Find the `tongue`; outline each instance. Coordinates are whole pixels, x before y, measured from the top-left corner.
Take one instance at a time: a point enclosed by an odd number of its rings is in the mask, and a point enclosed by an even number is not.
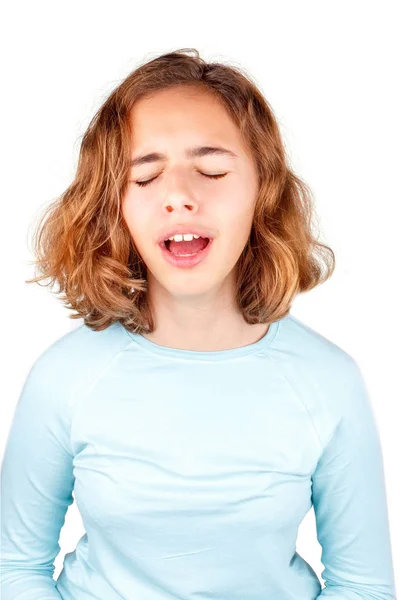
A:
[[[208,239],[200,237],[197,239],[194,238],[192,241],[186,241],[176,242],[172,239],[169,243],[169,249],[172,253],[177,255],[184,254],[192,254],[197,253],[204,249],[208,243]]]

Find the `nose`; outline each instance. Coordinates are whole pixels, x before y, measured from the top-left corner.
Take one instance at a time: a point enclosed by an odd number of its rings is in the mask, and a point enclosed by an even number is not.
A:
[[[179,213],[188,210],[195,213],[198,209],[197,203],[193,200],[188,198],[187,196],[170,195],[163,204],[163,210],[170,213],[173,212]]]
[[[185,181],[183,176],[179,177],[176,173],[169,173],[168,183],[166,188],[164,201],[162,205],[163,210],[170,213],[174,212],[178,213],[182,212],[186,213],[187,210],[195,213],[198,209],[198,204],[194,198],[193,191],[189,183]]]

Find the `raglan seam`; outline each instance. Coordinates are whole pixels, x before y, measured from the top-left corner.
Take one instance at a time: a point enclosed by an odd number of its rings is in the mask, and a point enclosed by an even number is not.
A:
[[[101,369],[99,373],[98,371],[89,382],[84,382],[71,394],[69,403],[70,407],[69,432],[69,443],[72,457],[75,456],[72,445],[72,428],[73,422],[77,408],[78,408],[83,400],[88,395],[82,393],[85,388],[88,390],[96,384],[98,380],[102,377],[110,366],[112,362],[132,344],[132,340],[130,338],[126,345],[116,351]],[[73,399],[78,396],[78,398],[73,405]]]
[[[325,449],[324,445],[317,427],[306,405],[297,391],[293,385],[283,372],[280,366],[272,357],[268,352],[268,347],[264,351],[267,358],[274,364],[276,368],[279,372],[282,377],[293,391],[296,397],[307,414],[309,420],[313,429],[320,447],[320,451],[323,453]]]

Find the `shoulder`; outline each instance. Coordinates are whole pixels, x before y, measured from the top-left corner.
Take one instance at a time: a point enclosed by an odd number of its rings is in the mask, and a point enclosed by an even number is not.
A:
[[[356,375],[359,371],[359,367],[354,357],[345,349],[299,319],[290,314],[282,321],[280,335],[277,340],[281,350],[287,350],[288,361],[297,367],[303,369],[319,379],[325,380],[338,377],[343,380]]]
[[[130,344],[130,338],[122,325],[118,321],[100,331],[96,331],[83,324],[66,333],[56,340],[44,350],[37,360],[41,362],[60,364],[58,363],[63,360],[66,364],[74,365],[82,360],[89,364],[92,356],[95,362],[106,359]]]
[[[62,402],[71,403],[79,390],[92,381],[107,365],[111,360],[131,343],[131,339],[124,328],[118,321],[103,330],[95,331],[83,324],[61,336],[52,343],[37,357],[28,373],[24,386],[24,395],[28,395],[27,392],[32,392],[31,396],[42,398],[42,402],[46,402],[46,398],[50,398],[53,405]]]
[[[280,334],[275,340],[274,347],[277,365],[282,373],[296,391],[310,412],[318,422],[319,429],[325,429],[328,423],[335,424],[345,416],[370,408],[368,393],[364,376],[356,359],[346,350],[311,327],[292,315],[288,315],[281,323]]]

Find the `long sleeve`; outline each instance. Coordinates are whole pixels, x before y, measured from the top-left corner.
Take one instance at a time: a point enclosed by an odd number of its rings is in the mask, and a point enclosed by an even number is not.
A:
[[[68,506],[73,502],[72,491],[74,482],[72,456],[69,440],[69,412],[62,370],[67,368],[56,361],[60,359],[56,352],[47,351],[38,358],[31,369],[25,382],[16,407],[3,458],[1,478],[1,565],[0,571],[2,600],[11,600],[17,597],[21,600],[61,600],[53,577],[55,559],[60,550],[58,542]]]
[[[334,410],[336,419],[334,430],[324,449],[312,478],[312,496],[316,521],[317,537],[322,549],[321,561],[324,566],[322,576],[326,584],[317,598],[335,600],[391,600],[396,598],[382,454],[378,430],[363,376],[356,362],[352,358],[344,371],[333,384],[337,396]]]

